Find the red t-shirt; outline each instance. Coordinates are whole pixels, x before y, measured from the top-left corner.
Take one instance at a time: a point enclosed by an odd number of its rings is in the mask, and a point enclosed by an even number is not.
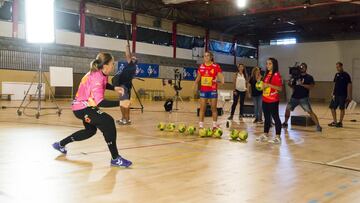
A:
[[[266,87],[268,88],[264,88],[263,93],[263,101],[267,103],[270,103],[277,102],[280,100],[280,96],[278,91],[270,87]],[[263,82],[266,83],[268,83],[275,86],[282,86],[282,80],[281,76],[279,72],[275,73],[270,82],[270,79],[272,75],[272,73],[268,73],[264,78]]]
[[[218,73],[221,73],[222,71],[219,65],[214,63],[212,63],[212,64],[208,66],[202,63],[198,69],[198,73],[201,77],[200,83],[200,91],[207,92],[217,90],[217,81],[216,81]]]

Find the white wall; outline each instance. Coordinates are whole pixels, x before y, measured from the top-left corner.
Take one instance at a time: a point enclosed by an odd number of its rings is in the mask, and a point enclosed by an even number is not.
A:
[[[177,58],[186,59],[193,59],[195,60],[193,56],[193,53],[191,49],[187,49],[177,48],[176,52],[176,56]]]
[[[63,44],[68,45],[79,46],[80,44],[80,33],[73,32],[69,32],[64,30],[56,30],[55,37],[55,43],[58,44]]]
[[[12,37],[12,22],[0,21],[0,36],[8,37]]]
[[[107,49],[111,50],[120,51],[118,50],[124,51],[127,42],[126,41],[126,40],[110,38],[99,36],[91,35],[87,35],[86,33],[85,38],[85,47],[96,48],[103,49]]]
[[[279,62],[279,67],[283,78],[288,79],[289,75],[288,67],[292,66],[297,62],[303,62],[307,63],[308,67],[308,72],[314,76],[315,81],[332,81],[334,77],[336,71],[335,66],[336,62],[341,61],[344,63],[346,71],[351,72],[351,68],[346,68],[352,64],[346,63],[349,61],[343,61],[344,58],[343,56],[348,54],[352,51],[347,50],[346,46],[352,46],[352,43],[344,41],[335,41],[333,42],[302,43],[291,45],[284,45],[278,46],[274,45],[270,46],[260,46],[259,51],[259,64],[261,67],[265,67],[266,59],[270,57],[275,57]],[[360,49],[360,42],[357,48]]]
[[[8,37],[12,37],[12,22],[2,21],[0,21],[0,36]],[[23,23],[19,23],[18,26],[18,38],[25,39],[25,27]]]
[[[140,42],[136,42],[136,52],[139,53],[152,55],[168,57],[173,57],[173,47],[169,46],[163,46],[146,43]]]

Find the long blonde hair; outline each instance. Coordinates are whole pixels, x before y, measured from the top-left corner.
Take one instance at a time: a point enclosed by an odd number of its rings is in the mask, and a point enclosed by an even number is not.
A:
[[[104,52],[100,52],[96,57],[96,59],[91,62],[90,65],[90,71],[92,72],[100,70],[104,67],[102,66],[105,65],[109,64],[110,61],[114,59],[114,56],[113,58],[112,54]]]
[[[253,68],[251,74],[251,79],[256,79],[256,74],[255,76],[256,71],[259,71],[261,75],[261,73],[260,68],[257,66]]]

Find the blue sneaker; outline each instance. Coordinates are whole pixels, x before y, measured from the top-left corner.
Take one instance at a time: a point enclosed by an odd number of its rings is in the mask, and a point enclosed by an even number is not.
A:
[[[63,154],[67,154],[67,151],[65,147],[61,146],[59,142],[54,142],[56,143],[52,144],[53,148],[57,150]]]
[[[127,168],[132,165],[132,162],[123,158],[120,155],[118,158],[114,159],[111,160],[111,166],[120,167],[125,167]]]

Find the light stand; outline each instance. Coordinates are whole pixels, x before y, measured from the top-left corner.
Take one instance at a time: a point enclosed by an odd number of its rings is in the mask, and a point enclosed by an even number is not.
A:
[[[20,116],[24,113],[25,115],[25,110],[28,109],[36,109],[37,113],[36,111],[35,117],[38,119],[39,118],[41,114],[40,113],[42,109],[57,109],[56,113],[59,117],[61,114],[62,109],[60,108],[56,102],[54,95],[51,89],[51,87],[43,71],[42,66],[42,46],[40,43],[39,60],[39,68],[25,95],[24,96],[20,105],[17,110],[18,117],[19,116]],[[41,97],[42,90],[41,92],[43,79],[44,77],[47,86],[48,85],[49,86],[50,94],[51,97],[53,102],[54,102],[56,107],[42,107],[41,104],[42,95]],[[37,107],[28,107],[28,106],[31,102],[31,101],[26,105],[24,105],[26,98],[31,96],[29,93],[31,88],[34,84],[35,78],[38,78],[38,83],[35,95],[37,95]]]
[[[38,119],[41,115],[40,113],[42,109],[57,109],[56,114],[61,115],[61,109],[57,104],[49,83],[44,73],[43,74],[42,60],[43,44],[48,43],[52,43],[55,41],[54,14],[54,0],[25,0],[26,39],[28,43],[33,43],[38,44],[40,48],[39,53],[39,68],[22,101],[20,105],[17,110],[17,114],[20,116],[25,113],[25,109],[36,109],[36,113],[34,116]],[[50,95],[55,103],[56,107],[41,107],[42,91],[42,83],[44,78],[50,90]],[[31,102],[31,98],[28,104],[24,105],[26,99],[29,95],[30,89],[34,83],[36,76],[38,79],[38,83],[35,95],[37,95],[37,107],[27,107]]]
[[[144,110],[144,107],[137,92],[135,87],[134,86],[132,82],[130,83],[132,83],[132,87],[135,93],[137,99],[140,105],[140,107],[132,107],[129,109],[140,109],[142,114]],[[137,79],[141,81],[145,81],[143,79],[139,78],[135,78],[133,79]]]

